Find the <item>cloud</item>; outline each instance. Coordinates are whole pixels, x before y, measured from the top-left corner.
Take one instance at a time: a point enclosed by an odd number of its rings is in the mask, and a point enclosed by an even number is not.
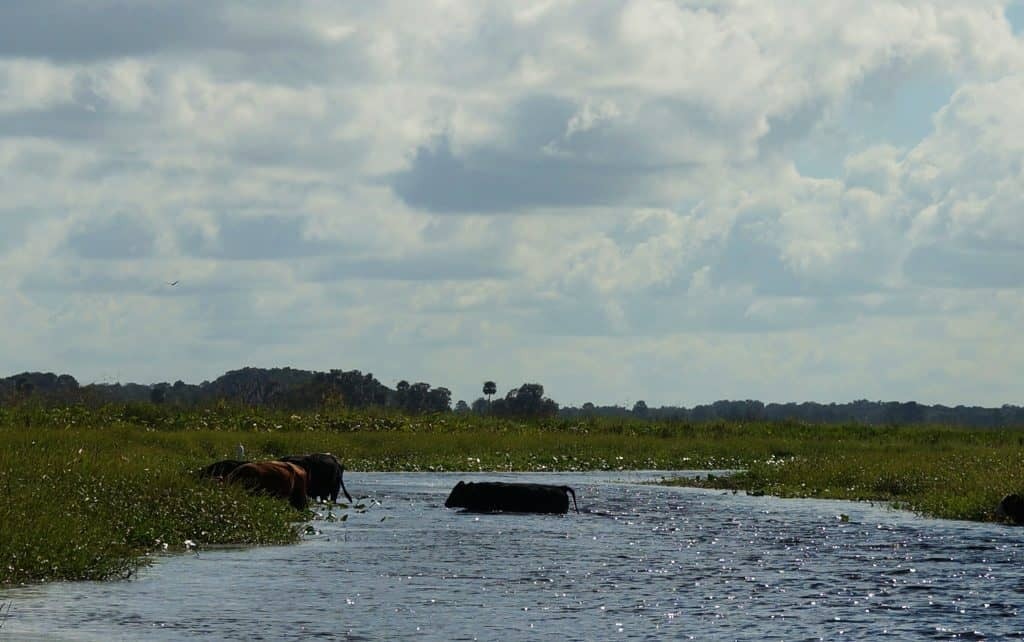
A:
[[[86,259],[136,259],[149,257],[154,253],[156,242],[155,235],[152,229],[145,221],[127,214],[122,214],[106,219],[87,219],[80,222],[71,229],[67,241],[68,247],[79,256]]]
[[[1024,50],[1008,2],[840,1],[810,7],[782,2],[388,2],[348,5],[306,0],[289,5],[97,1],[7,3],[0,7],[0,290],[0,315],[13,320],[1,355],[9,368],[67,370],[84,380],[120,370],[125,378],[201,380],[245,364],[376,370],[381,376],[432,381],[470,399],[485,377],[505,386],[537,379],[560,401],[698,402],[728,396],[833,400],[866,397],[1005,402],[1024,357],[1011,347],[1020,322],[1024,122],[1011,106],[1024,101]],[[980,366],[1001,345],[1002,380]]]
[[[573,207],[620,202],[632,196],[638,181],[643,179],[643,169],[625,164],[579,158],[551,149],[574,118],[572,107],[556,99],[532,98],[519,105],[512,119],[523,122],[523,129],[516,129],[515,144],[506,149],[495,146],[483,146],[455,155],[449,137],[443,136],[429,144],[418,147],[409,167],[392,175],[389,182],[396,194],[410,206],[438,213],[496,213],[543,207]]]
[[[426,282],[438,282],[452,280],[504,279],[513,275],[498,257],[482,253],[459,256],[433,253],[420,256],[389,258],[349,258],[330,260],[315,270],[313,278],[326,281],[351,279],[390,280]]]
[[[18,209],[0,210],[0,217],[4,222],[2,226],[3,232],[0,236],[0,253],[9,252],[23,242],[33,221],[40,213],[36,211]]]
[[[232,260],[275,260],[318,256],[338,252],[344,246],[311,238],[305,233],[306,221],[304,217],[265,216],[223,216],[217,220],[215,231],[208,237],[204,237],[202,230],[193,228],[182,237],[184,251],[194,256]]]
[[[200,2],[177,3],[173,6],[154,2],[127,3],[111,0],[101,0],[97,2],[61,2],[57,0],[12,0],[4,5],[0,26],[0,55],[20,57],[44,57],[59,61],[76,61],[146,54],[173,46],[183,48],[203,41],[215,30],[216,16]]]
[[[908,277],[914,282],[926,286],[962,288],[999,288],[1024,289],[1024,245],[1012,245],[1008,247],[991,247],[969,248],[945,245],[927,245],[915,248],[909,255],[904,266]]]
[[[195,0],[185,0],[171,4],[149,0],[126,2],[122,0],[99,0],[63,2],[59,0],[11,0],[4,3],[0,25],[0,55],[21,58],[44,58],[59,63],[81,63],[126,58],[142,58],[163,54],[188,57],[196,52],[218,54],[230,51],[249,53],[267,60],[290,51],[304,51],[315,54],[320,47],[314,25],[277,12],[242,3],[216,5]]]

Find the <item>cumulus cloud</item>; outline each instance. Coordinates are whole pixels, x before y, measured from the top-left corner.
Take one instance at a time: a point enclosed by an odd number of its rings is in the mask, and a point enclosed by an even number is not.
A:
[[[155,248],[155,235],[145,221],[127,214],[122,214],[105,220],[89,219],[80,222],[70,231],[67,241],[68,246],[78,257],[94,259],[119,259],[146,258],[152,255]]]
[[[691,1],[383,2],[353,6],[306,0],[281,8],[239,2],[15,1],[0,6],[0,311],[15,322],[0,358],[13,369],[49,368],[89,378],[203,379],[244,364],[360,368],[387,377],[428,380],[470,398],[484,379],[543,381],[554,398],[577,403],[645,397],[649,403],[692,403],[730,396],[838,400],[870,396],[948,402],[1003,402],[1006,385],[962,386],[957,373],[993,383],[979,365],[1023,318],[1022,115],[1008,106],[1024,101],[1024,49],[1006,2],[840,1],[802,5],[783,2]],[[1024,364],[1024,357],[1007,350],[1008,368]]]

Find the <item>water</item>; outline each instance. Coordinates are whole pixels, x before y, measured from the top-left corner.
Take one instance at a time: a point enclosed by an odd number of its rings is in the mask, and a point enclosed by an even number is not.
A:
[[[355,496],[366,496],[367,509],[341,522],[313,521],[318,532],[296,546],[204,551],[164,556],[132,580],[101,583],[63,583],[0,591],[10,610],[0,640],[261,640],[306,639],[396,640],[815,639],[984,639],[1024,637],[1024,528],[927,519],[865,503],[794,500],[640,484],[663,473],[486,474],[351,473],[347,484]],[[577,490],[582,515],[467,515],[442,508],[447,492],[461,478],[569,483]]]

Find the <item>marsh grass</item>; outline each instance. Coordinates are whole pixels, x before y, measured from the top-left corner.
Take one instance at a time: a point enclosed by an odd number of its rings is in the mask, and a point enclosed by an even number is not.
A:
[[[209,544],[230,543],[282,543],[294,541],[299,537],[294,522],[299,515],[284,504],[199,480],[190,474],[179,451],[159,442],[151,443],[137,430],[121,427],[108,430],[43,428],[0,431],[0,583],[63,579],[102,579],[128,576],[150,551],[182,550],[186,538]]]
[[[810,497],[882,502],[932,517],[993,522],[995,508],[1004,494],[1024,491],[1024,449],[1021,444],[1022,430],[989,430],[919,427],[866,428],[853,426],[846,428],[819,428],[821,435],[812,440],[801,438],[785,443],[785,456],[751,460],[742,472],[726,477],[705,477],[694,480],[675,479],[666,483],[738,490],[784,497]]]
[[[1024,491],[1024,473],[1020,466],[1024,432],[911,427],[815,426],[800,424],[677,423],[610,420],[559,420],[519,421],[458,415],[411,417],[380,411],[299,413],[220,406],[193,410],[146,404],[54,408],[26,404],[0,408],[0,584],[66,579],[101,579],[127,576],[156,551],[184,551],[186,539],[199,545],[288,543],[298,540],[311,513],[300,514],[283,502],[256,496],[195,478],[194,471],[210,462],[232,456],[240,442],[251,460],[304,452],[334,452],[346,466],[346,484],[355,497],[366,496],[359,479],[359,471],[564,471],[653,469],[674,470],[745,469],[735,476],[673,482],[794,497],[821,497],[885,501],[935,516],[962,519],[993,519],[992,510],[1003,493]],[[327,518],[345,521],[348,510],[340,507]]]

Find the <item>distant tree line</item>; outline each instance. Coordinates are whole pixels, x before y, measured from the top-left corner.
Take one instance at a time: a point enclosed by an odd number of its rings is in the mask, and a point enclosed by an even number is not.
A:
[[[627,417],[652,420],[686,421],[695,423],[719,420],[730,421],[795,421],[809,423],[853,423],[876,425],[941,424],[991,428],[1015,426],[1024,426],[1024,407],[1006,404],[1000,407],[926,405],[913,402],[890,402],[859,400],[848,403],[765,403],[754,400],[736,401],[724,400],[691,408],[672,406],[651,408],[643,401],[636,402],[631,409],[620,406],[596,406],[589,402],[580,407],[563,407],[559,415],[563,417]]]
[[[80,386],[73,376],[48,373],[23,373],[0,380],[0,404],[32,399],[48,403],[90,402],[97,403],[117,402],[167,404],[192,406],[224,401],[249,406],[262,406],[294,410],[304,410],[327,407],[367,408],[372,406],[393,408],[412,413],[447,412],[451,410],[451,392],[447,389],[420,382],[410,384],[402,380],[394,390],[380,383],[371,373],[364,374],[358,370],[317,372],[288,368],[243,368],[228,372],[214,380],[195,385],[180,381],[147,385],[131,383],[91,384]]]
[[[349,408],[385,407],[412,414],[448,412],[452,410],[451,390],[421,382],[399,381],[393,390],[379,382],[371,373],[334,369],[324,372],[286,368],[249,368],[230,371],[214,380],[195,385],[180,381],[147,385],[126,383],[80,385],[70,374],[27,372],[0,379],[0,405],[27,400],[58,404],[77,403],[147,403],[192,406],[225,401],[242,405],[304,410],[328,407]],[[454,411],[501,417],[558,417],[569,419],[596,417],[612,417],[664,421],[706,422],[711,421],[795,421],[809,423],[856,423],[873,425],[940,424],[993,428],[1024,425],[1024,408],[1013,405],[990,408],[974,406],[932,406],[910,402],[855,401],[848,403],[764,403],[754,400],[724,400],[691,408],[675,406],[650,407],[642,400],[630,407],[584,404],[580,407],[563,407],[544,395],[544,387],[538,383],[525,383],[508,391],[503,397],[497,397],[497,384],[487,380],[481,389],[484,395],[471,403],[457,401]]]

